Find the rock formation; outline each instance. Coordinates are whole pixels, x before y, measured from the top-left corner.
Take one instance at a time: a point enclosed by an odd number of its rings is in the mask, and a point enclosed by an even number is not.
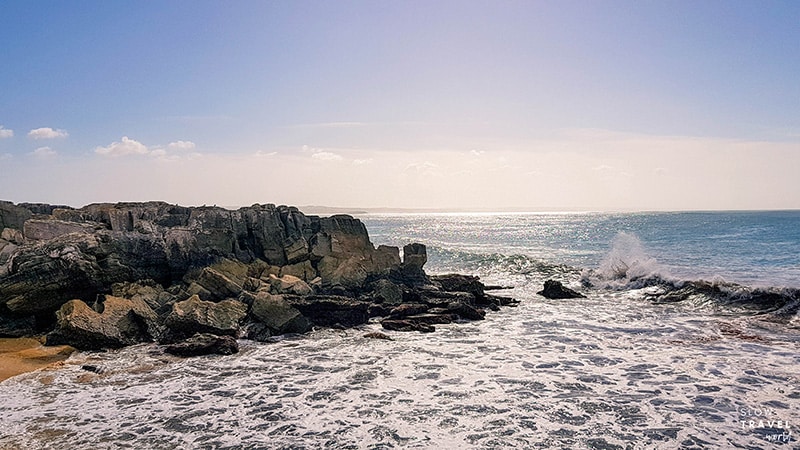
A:
[[[305,332],[313,326],[355,326],[374,316],[391,316],[384,321],[384,328],[431,331],[434,324],[483,319],[483,308],[495,309],[514,300],[488,295],[478,278],[459,275],[428,277],[422,268],[428,258],[424,244],[406,244],[402,262],[398,247],[373,246],[362,222],[346,214],[329,217],[307,216],[292,207],[259,204],[235,210],[212,207],[184,207],[161,202],[94,204],[78,209],[40,204],[0,203],[0,336],[17,336],[48,333],[48,344],[67,344],[86,349],[123,346],[146,341],[170,343],[193,338],[200,347],[217,345],[203,334],[264,339],[276,334]],[[188,354],[194,352],[177,349],[173,353]],[[221,347],[230,350],[229,342]]]

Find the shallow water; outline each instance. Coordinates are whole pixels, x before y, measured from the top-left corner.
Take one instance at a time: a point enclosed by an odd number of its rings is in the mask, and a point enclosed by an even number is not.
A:
[[[241,342],[240,354],[182,359],[166,355],[153,345],[141,345],[113,352],[74,354],[63,369],[25,374],[0,383],[1,448],[375,448],[496,448],[635,449],[800,448],[797,436],[800,419],[800,325],[796,317],[788,324],[702,299],[658,306],[644,299],[658,287],[585,290],[588,299],[547,300],[535,294],[545,278],[557,278],[578,289],[588,267],[600,267],[611,240],[594,250],[569,250],[593,263],[562,265],[553,258],[534,258],[534,242],[502,251],[504,243],[477,229],[467,230],[462,240],[443,245],[453,223],[435,221],[409,231],[409,223],[395,217],[394,228],[387,222],[367,224],[377,229],[373,242],[408,242],[413,234],[431,241],[429,267],[436,272],[460,271],[480,274],[486,283],[517,286],[502,293],[522,300],[520,306],[490,313],[484,321],[439,326],[433,334],[389,332],[394,341],[363,338],[366,332],[381,329],[376,322],[351,330],[322,330],[272,343]],[[658,256],[634,255],[642,261],[656,260],[655,268],[663,267]],[[102,368],[100,375],[80,369],[86,363]],[[636,252],[651,249],[646,240]]]

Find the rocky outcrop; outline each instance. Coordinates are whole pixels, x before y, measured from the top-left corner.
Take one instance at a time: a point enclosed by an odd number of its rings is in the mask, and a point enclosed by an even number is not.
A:
[[[116,347],[150,341],[172,344],[189,338],[198,341],[186,346],[215,348],[206,335],[264,340],[274,335],[306,332],[313,326],[351,327],[367,322],[370,317],[384,316],[384,329],[433,331],[433,325],[484,318],[484,310],[515,303],[512,299],[488,295],[478,278],[459,275],[428,276],[423,269],[428,254],[424,244],[406,244],[401,261],[399,248],[373,245],[361,220],[341,214],[330,217],[307,216],[292,207],[259,204],[235,210],[212,207],[183,207],[162,202],[94,204],[77,209],[41,204],[0,204],[0,336],[22,336],[49,331],[48,343],[66,343],[82,349]]]
[[[562,299],[581,298],[585,298],[584,295],[566,287],[560,282],[553,280],[546,280],[544,284],[544,289],[536,293],[550,299]]]
[[[92,309],[81,300],[72,300],[63,305],[57,313],[57,328],[47,336],[47,345],[68,345],[82,349],[98,349],[108,347],[115,348],[147,341],[155,341],[163,335],[163,329],[155,313],[143,301],[106,296],[104,301],[96,303]]]

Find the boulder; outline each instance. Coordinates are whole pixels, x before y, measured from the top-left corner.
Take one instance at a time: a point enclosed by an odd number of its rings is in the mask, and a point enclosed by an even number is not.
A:
[[[47,345],[69,345],[79,349],[116,348],[137,343],[156,340],[162,336],[163,330],[155,313],[142,300],[133,300],[110,296],[105,296],[104,301],[96,303],[94,310],[81,300],[72,300],[64,304],[57,313],[57,328],[47,336]]]
[[[113,296],[125,298],[137,301],[140,300],[147,304],[155,312],[160,315],[169,313],[176,296],[168,292],[159,284],[152,280],[141,280],[137,282],[130,282],[114,283],[111,287],[111,293]]]
[[[449,313],[458,315],[461,318],[467,320],[483,320],[485,317],[485,313],[483,310],[475,308],[472,306],[463,302],[453,302],[448,305],[447,310]]]
[[[374,303],[390,306],[395,305],[399,305],[403,300],[403,291],[398,285],[386,279],[381,279],[372,284],[372,299]]]
[[[0,201],[0,230],[7,228],[18,230],[22,230],[24,222],[31,218],[33,214],[30,210],[7,201]]]
[[[412,244],[408,244],[403,247],[403,260],[401,268],[401,271],[405,279],[412,282],[426,281],[427,277],[423,269],[424,264],[427,262],[427,252],[425,244],[413,243]]]
[[[310,261],[307,260],[296,264],[287,265],[280,268],[279,272],[274,275],[282,276],[289,275],[299,278],[308,283],[317,277],[317,272],[312,265]]]
[[[311,295],[303,297],[286,295],[284,297],[287,302],[298,310],[313,323],[320,326],[342,326],[349,327],[366,323],[369,318],[369,310],[370,302],[341,296],[327,295]]]
[[[401,318],[422,313],[427,312],[430,307],[428,305],[416,303],[406,303],[397,306],[390,311],[389,316],[392,318]]]
[[[239,326],[247,313],[247,306],[236,300],[229,299],[216,303],[202,300],[195,295],[188,299],[174,304],[172,311],[167,317],[165,323],[173,333],[179,336],[189,336],[196,333],[209,333],[217,335],[225,335],[236,336],[239,332]]]
[[[550,299],[560,299],[581,298],[585,298],[585,296],[575,291],[564,286],[560,282],[553,280],[546,280],[544,284],[544,289],[536,293]]]
[[[285,294],[308,295],[313,293],[313,289],[304,281],[292,275],[285,275],[279,278],[271,274],[269,277],[271,287],[271,291],[277,294]]]
[[[251,310],[252,315],[268,327],[272,335],[278,335],[288,333],[303,333],[311,329],[311,324],[307,318],[303,316],[301,312],[286,301],[282,295],[274,295],[264,292],[260,292],[255,298]]]
[[[197,294],[201,297],[208,296],[203,300],[219,300],[227,298],[236,297],[241,293],[243,289],[242,285],[233,280],[218,270],[211,267],[207,267],[201,270],[199,274],[192,282],[196,284],[192,292]]]
[[[408,331],[431,332],[435,332],[435,327],[431,325],[410,320],[404,319],[386,319],[381,322],[382,327],[387,330],[396,331]]]
[[[229,355],[237,353],[239,349],[236,339],[230,336],[220,336],[208,333],[199,333],[180,342],[166,346],[163,350],[167,353],[183,357],[199,356],[212,354]]]

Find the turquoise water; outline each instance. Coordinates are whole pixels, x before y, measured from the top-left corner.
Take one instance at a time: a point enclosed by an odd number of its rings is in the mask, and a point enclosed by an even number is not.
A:
[[[374,243],[379,244],[416,241],[428,244],[430,257],[429,268],[436,270],[459,270],[459,258],[463,264],[481,255],[524,256],[545,264],[564,264],[580,269],[596,269],[612,251],[626,251],[629,258],[649,259],[652,269],[682,280],[720,280],[761,287],[800,287],[800,211],[775,211],[770,212],[584,213],[478,214],[425,214],[365,215],[360,217],[366,224]],[[456,251],[458,258],[451,258]]]

